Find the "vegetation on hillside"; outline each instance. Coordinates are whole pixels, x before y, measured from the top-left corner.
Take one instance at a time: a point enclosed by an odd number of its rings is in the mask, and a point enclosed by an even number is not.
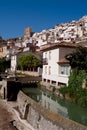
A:
[[[60,90],[60,91],[66,99],[66,95],[70,98],[72,102],[76,103],[81,106],[83,107],[87,107],[87,48],[82,47],[78,47],[76,50],[76,52],[73,52],[73,53],[66,56],[66,57],[70,62],[71,67],[72,69],[69,79],[68,86],[62,87]]]

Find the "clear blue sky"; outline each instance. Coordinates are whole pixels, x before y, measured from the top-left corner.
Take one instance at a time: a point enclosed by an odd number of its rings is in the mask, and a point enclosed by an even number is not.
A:
[[[57,24],[68,22],[69,22],[73,20],[77,20],[81,18],[82,16],[87,15],[87,0],[0,0],[0,36],[1,36],[5,39],[13,38],[22,36],[24,32],[24,28],[28,27],[32,27],[33,31],[35,32],[39,32],[45,29],[48,29],[52,28]]]

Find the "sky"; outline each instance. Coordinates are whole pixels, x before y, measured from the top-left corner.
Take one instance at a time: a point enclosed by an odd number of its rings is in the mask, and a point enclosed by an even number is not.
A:
[[[87,15],[87,0],[0,0],[0,36],[2,36],[2,38],[7,40],[7,39],[19,37],[23,36],[24,32],[24,29],[28,27],[32,27],[33,32],[40,32],[43,30],[51,29],[52,28],[57,24],[66,23],[66,22],[70,22],[73,20],[78,20],[82,17],[86,15]]]

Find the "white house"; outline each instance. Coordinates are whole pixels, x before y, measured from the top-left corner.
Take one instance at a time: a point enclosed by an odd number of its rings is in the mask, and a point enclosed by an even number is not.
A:
[[[69,60],[68,62],[65,58],[65,54],[66,55],[74,51],[76,47],[76,45],[70,43],[66,44],[68,43],[57,43],[55,44],[50,44],[46,46],[42,46],[41,49],[43,52],[43,68],[42,79],[42,83],[46,85],[53,85],[57,87],[60,87],[62,85],[68,85],[68,78],[70,74],[70,69]]]
[[[11,56],[11,71],[14,72],[16,71],[17,67],[17,55],[15,54]]]

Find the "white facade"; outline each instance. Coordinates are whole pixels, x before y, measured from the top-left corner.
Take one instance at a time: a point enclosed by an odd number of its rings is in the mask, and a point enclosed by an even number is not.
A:
[[[52,85],[54,85],[60,87],[62,85],[68,85],[68,78],[70,74],[70,66],[68,62],[64,61],[65,59],[64,60],[65,55],[71,53],[74,49],[69,47],[65,48],[67,47],[63,48],[65,47],[59,47],[52,49],[52,48],[47,50],[43,52],[43,69],[42,78],[42,82]],[[61,61],[63,62],[60,62]]]
[[[12,55],[11,58],[11,71],[14,72],[16,71],[17,65],[17,55]]]

